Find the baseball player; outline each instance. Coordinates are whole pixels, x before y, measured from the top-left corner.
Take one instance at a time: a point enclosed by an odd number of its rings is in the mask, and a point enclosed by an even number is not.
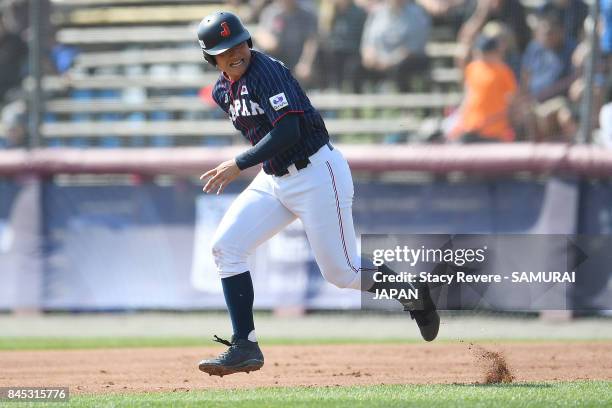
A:
[[[247,263],[248,256],[261,244],[298,218],[301,220],[314,255],[325,279],[338,287],[374,292],[381,284],[373,282],[372,275],[377,270],[386,275],[395,275],[388,267],[362,269],[357,249],[352,217],[353,183],[348,163],[340,152],[331,145],[324,121],[289,70],[279,61],[252,49],[252,39],[239,18],[229,12],[217,12],[204,18],[198,28],[198,36],[205,60],[218,68],[221,73],[213,89],[213,99],[227,113],[236,128],[253,146],[236,157],[203,174],[199,179],[206,180],[203,190],[207,193],[221,193],[243,170],[261,164],[263,168],[251,183],[234,201],[221,221],[213,238],[212,252],[220,277],[233,328],[232,342],[215,337],[215,341],[226,345],[230,348],[214,359],[200,361],[199,369],[211,375],[222,375],[259,370],[265,361],[256,339],[253,317],[253,286]],[[438,335],[439,317],[427,287],[423,286],[419,291],[419,303],[401,302],[415,320],[425,340],[432,341]],[[406,287],[407,283],[394,285]]]

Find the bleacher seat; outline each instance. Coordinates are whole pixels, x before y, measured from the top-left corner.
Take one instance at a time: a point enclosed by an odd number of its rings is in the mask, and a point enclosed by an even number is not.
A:
[[[53,19],[61,24],[56,37],[60,43],[78,47],[80,51],[68,75],[61,77],[47,76],[43,82],[44,89],[52,95],[45,106],[57,119],[43,123],[42,133],[50,141],[65,137],[72,144],[81,146],[96,140],[104,146],[169,146],[184,143],[200,143],[208,145],[228,144],[237,140],[236,132],[220,110],[203,102],[198,95],[199,90],[215,81],[219,73],[203,62],[194,31],[201,16],[225,6],[219,1],[182,0],[178,2],[163,0],[52,0],[55,7]],[[411,94],[373,94],[363,95],[311,92],[309,96],[316,107],[334,117],[326,122],[333,135],[369,133],[378,137],[393,132],[400,139],[419,128],[423,112],[441,116],[446,108],[457,105],[461,101],[460,86],[461,75],[452,62],[462,51],[445,27],[436,27],[434,39],[427,47],[427,52],[434,61],[430,77],[434,84],[433,93]],[[355,112],[383,109],[395,111],[391,117],[346,117]],[[248,26],[253,33],[256,26]]]

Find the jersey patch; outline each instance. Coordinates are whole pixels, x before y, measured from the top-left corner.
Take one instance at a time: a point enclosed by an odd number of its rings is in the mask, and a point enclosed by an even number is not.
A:
[[[243,85],[241,89],[240,95],[242,96],[243,95],[248,95],[248,91],[246,85]]]
[[[284,93],[281,93],[274,96],[269,99],[271,105],[275,111],[278,111],[283,108],[289,106],[289,104],[286,97]]]

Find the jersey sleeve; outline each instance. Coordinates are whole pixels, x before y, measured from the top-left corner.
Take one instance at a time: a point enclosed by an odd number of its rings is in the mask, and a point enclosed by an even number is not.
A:
[[[303,113],[307,108],[307,99],[298,82],[284,65],[278,61],[270,59],[259,64],[257,71],[257,78],[255,84],[256,95],[259,100],[260,105],[268,119],[273,126],[284,116],[290,113]]]

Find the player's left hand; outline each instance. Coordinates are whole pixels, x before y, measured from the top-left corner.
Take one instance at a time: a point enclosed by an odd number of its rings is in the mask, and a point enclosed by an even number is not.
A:
[[[215,168],[208,171],[200,176],[200,180],[208,179],[202,190],[207,193],[214,192],[216,189],[216,195],[221,194],[227,185],[237,178],[241,171],[238,167],[234,159],[232,159],[222,163]]]

